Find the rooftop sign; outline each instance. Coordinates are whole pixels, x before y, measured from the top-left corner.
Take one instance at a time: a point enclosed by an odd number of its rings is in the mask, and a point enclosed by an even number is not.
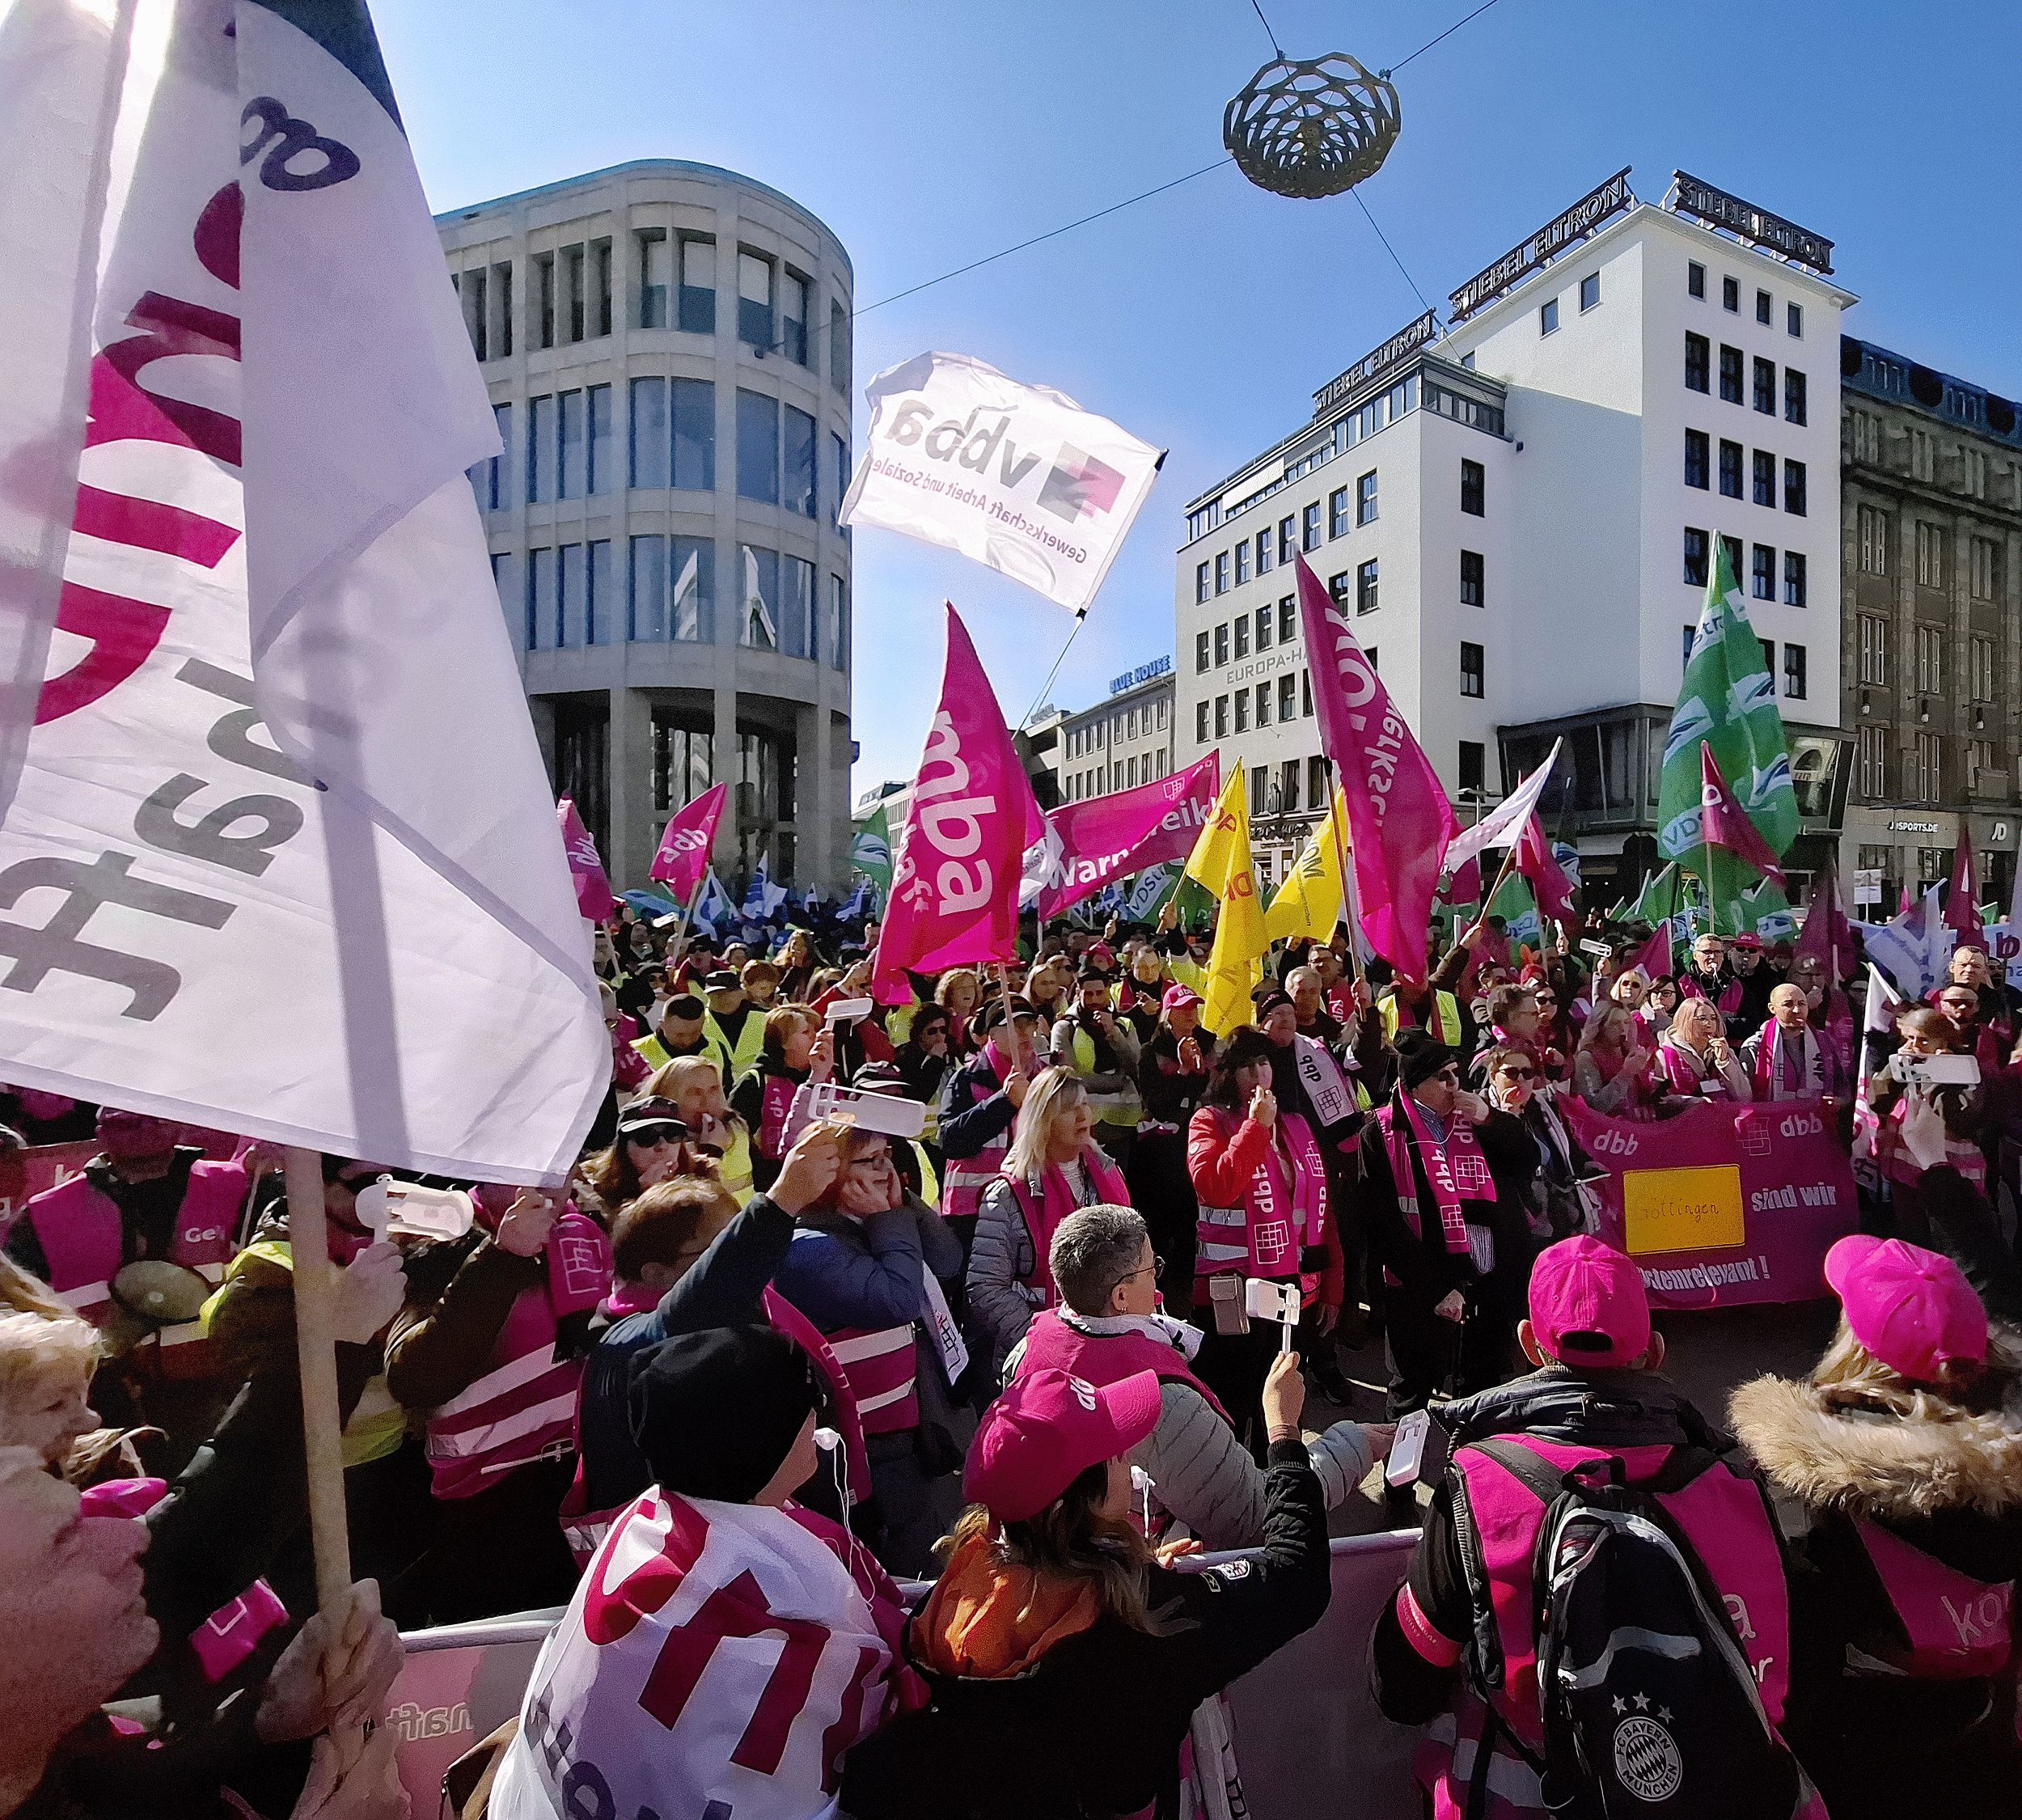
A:
[[[1161,657],[1112,679],[1109,691],[1112,696],[1160,676],[1170,673],[1173,668],[1173,658],[1169,655]]]
[[[1449,295],[1450,316],[1455,322],[1464,319],[1577,241],[1635,200],[1626,182],[1631,167],[1624,168]]]
[[[1435,312],[1428,309],[1419,318],[1348,367],[1314,395],[1315,416],[1322,414],[1370,379],[1409,355],[1433,337],[1437,327]]]
[[[1677,212],[1689,214],[1823,273],[1831,274],[1832,242],[1781,217],[1766,211],[1679,171],[1674,172],[1672,205]]]

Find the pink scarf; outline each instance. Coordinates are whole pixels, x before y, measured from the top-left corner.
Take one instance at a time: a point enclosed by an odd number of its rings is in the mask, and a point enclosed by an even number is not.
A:
[[[1445,1144],[1434,1141],[1420,1107],[1408,1093],[1400,1090],[1378,1115],[1398,1199],[1415,1231],[1420,1229],[1411,1153],[1415,1148],[1438,1212],[1444,1242],[1449,1252],[1464,1255],[1470,1250],[1463,1200],[1492,1202],[1495,1197],[1490,1173],[1471,1125],[1457,1115],[1449,1120]],[[1401,1103],[1409,1132],[1399,1128],[1395,1114]]]
[[[1131,1205],[1123,1176],[1095,1145],[1090,1145],[1080,1158],[1091,1195],[1089,1202],[1078,1202],[1063,1167],[1047,1164],[1039,1179],[1041,1192],[1035,1199],[1032,1179],[1008,1176],[1024,1219],[1034,1263],[1027,1284],[1044,1292],[1047,1306],[1057,1306],[1060,1298],[1050,1271],[1050,1251],[1054,1234],[1063,1221],[1086,1204]]]

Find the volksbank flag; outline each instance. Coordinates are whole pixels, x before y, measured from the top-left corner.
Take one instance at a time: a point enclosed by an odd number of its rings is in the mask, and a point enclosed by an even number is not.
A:
[[[11,1081],[346,1156],[497,1181],[557,1179],[603,1094],[610,1059],[553,804],[516,675],[465,470],[500,446],[369,20],[358,0],[0,0],[1,142],[37,136],[85,163],[46,184],[36,156],[0,166],[0,252],[20,280],[0,297],[0,449],[12,449],[46,402],[19,362],[53,358],[46,324],[18,336],[16,314],[44,308],[41,201],[63,195],[62,245],[87,249],[74,291],[86,379],[44,424],[39,459],[73,477],[49,542],[53,620],[15,792],[0,833],[0,1048]],[[49,54],[61,24],[70,61]]]
[[[841,523],[876,525],[959,552],[1010,577],[1065,607],[1084,610],[1094,596],[1143,503],[1165,455],[1055,390],[1022,384],[970,355],[927,353],[878,375],[865,389],[874,416],[863,458],[840,510]]]

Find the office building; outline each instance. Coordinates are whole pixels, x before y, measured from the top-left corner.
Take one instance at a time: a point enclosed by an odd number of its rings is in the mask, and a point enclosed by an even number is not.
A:
[[[1087,709],[1061,715],[1051,765],[1058,801],[1069,802],[1136,787],[1167,775],[1173,768],[1175,683],[1172,658],[1162,656],[1111,679],[1108,697]]]

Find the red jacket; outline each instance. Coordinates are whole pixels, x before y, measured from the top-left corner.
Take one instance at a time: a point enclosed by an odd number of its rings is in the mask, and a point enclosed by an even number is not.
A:
[[[1187,1128],[1187,1167],[1195,1189],[1203,1205],[1223,1207],[1241,1206],[1249,1192],[1250,1185],[1272,1141],[1271,1131],[1246,1114],[1230,1135],[1226,1128],[1233,1115],[1210,1106],[1197,1109]],[[1322,1306],[1339,1310],[1345,1293],[1345,1266],[1330,1184],[1324,1184],[1321,1199],[1322,1230],[1319,1242],[1326,1256],[1320,1272],[1320,1300]]]

